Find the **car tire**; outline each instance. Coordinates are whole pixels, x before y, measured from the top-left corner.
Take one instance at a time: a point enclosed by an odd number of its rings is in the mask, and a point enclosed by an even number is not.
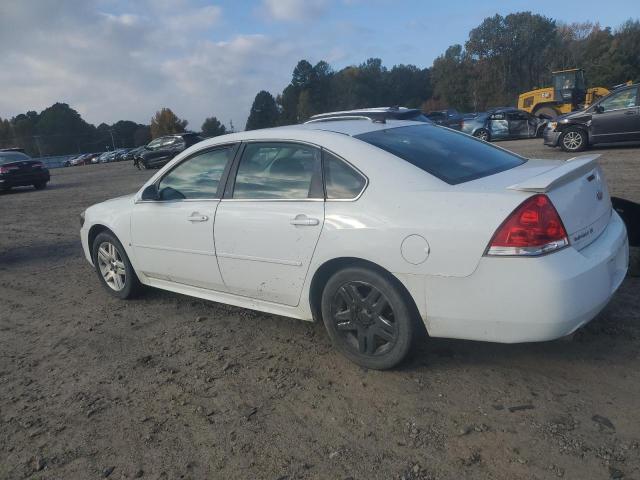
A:
[[[40,181],[42,182],[37,182],[33,184],[34,188],[37,190],[41,190],[46,188],[47,184],[47,182],[45,181]]]
[[[547,120],[555,121],[559,114],[557,110],[552,107],[548,106],[539,108],[534,111],[533,115],[539,118],[549,119]]]
[[[480,139],[484,141],[490,142],[491,141],[490,136],[490,134],[488,130],[483,128],[479,129],[473,133],[473,136]]]
[[[133,298],[141,290],[141,285],[133,267],[122,245],[114,235],[108,232],[102,232],[97,235],[92,244],[92,257],[97,275],[103,285],[109,293],[118,298],[123,299]]]
[[[567,152],[578,152],[584,150],[588,147],[588,138],[586,133],[583,129],[577,128],[568,128],[560,135],[559,144],[562,149]]]
[[[326,283],[322,295],[321,308],[324,325],[335,348],[353,362],[363,367],[380,370],[392,368],[401,362],[410,351],[414,337],[419,330],[416,326],[416,312],[411,300],[388,274],[381,273],[373,269],[360,267],[349,267],[335,273]]]

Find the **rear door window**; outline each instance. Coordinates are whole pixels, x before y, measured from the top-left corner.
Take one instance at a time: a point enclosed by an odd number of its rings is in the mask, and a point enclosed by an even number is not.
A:
[[[297,200],[322,197],[322,180],[320,154],[320,149],[305,144],[287,143],[256,143],[247,144],[238,165],[232,199],[280,199]]]
[[[401,158],[424,171],[448,183],[453,185],[484,177],[519,166],[527,160],[521,157],[464,134],[449,129],[437,128],[426,124],[373,131],[355,137]]]

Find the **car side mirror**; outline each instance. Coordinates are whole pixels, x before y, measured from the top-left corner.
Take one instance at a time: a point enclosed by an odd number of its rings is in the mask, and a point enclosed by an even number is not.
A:
[[[144,189],[141,196],[141,200],[148,201],[155,201],[159,200],[159,195],[158,188],[156,184],[151,184]]]

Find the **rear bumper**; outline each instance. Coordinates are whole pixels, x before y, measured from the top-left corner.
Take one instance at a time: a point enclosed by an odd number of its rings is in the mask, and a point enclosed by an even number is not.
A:
[[[24,175],[17,175],[12,179],[13,175],[6,175],[0,176],[0,187],[5,187],[26,186],[41,182],[46,182],[50,181],[50,175],[48,169],[41,172]]]
[[[548,146],[554,147],[558,146],[560,136],[560,132],[558,132],[550,128],[544,128],[543,134],[544,144]]]
[[[551,340],[570,334],[594,318],[605,306],[624,279],[628,266],[628,244],[625,226],[617,213],[613,212],[607,228],[595,242],[579,251],[570,246],[560,251],[536,258],[505,258],[483,257],[476,271],[468,277],[428,277],[426,286],[427,328],[431,336],[509,343],[541,341]]]

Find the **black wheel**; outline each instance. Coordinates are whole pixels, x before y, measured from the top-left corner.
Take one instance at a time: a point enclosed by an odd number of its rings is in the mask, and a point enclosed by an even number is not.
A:
[[[106,232],[102,232],[96,236],[92,246],[92,256],[97,274],[101,282],[109,292],[116,297],[122,299],[130,298],[136,295],[140,289],[140,283],[123,247],[116,237],[110,233]]]
[[[36,190],[41,190],[47,187],[47,182],[45,181],[40,181],[42,182],[37,182],[33,184],[33,185]]]
[[[477,131],[473,133],[473,136],[480,139],[484,141],[490,141],[490,135],[488,130],[483,128],[477,130]]]
[[[415,316],[407,298],[387,276],[370,269],[358,267],[350,267],[336,273],[328,281],[323,290],[321,306],[323,321],[334,346],[350,360],[361,366],[373,369],[388,369],[394,367],[404,359],[410,350],[415,332]]]
[[[579,128],[569,128],[563,132],[559,140],[559,143],[562,149],[567,152],[578,152],[584,150],[588,145],[587,135],[586,135],[585,131]]]
[[[537,117],[546,119],[554,121],[558,116],[558,112],[555,108],[548,106],[544,107],[541,107],[535,110],[533,114]]]

